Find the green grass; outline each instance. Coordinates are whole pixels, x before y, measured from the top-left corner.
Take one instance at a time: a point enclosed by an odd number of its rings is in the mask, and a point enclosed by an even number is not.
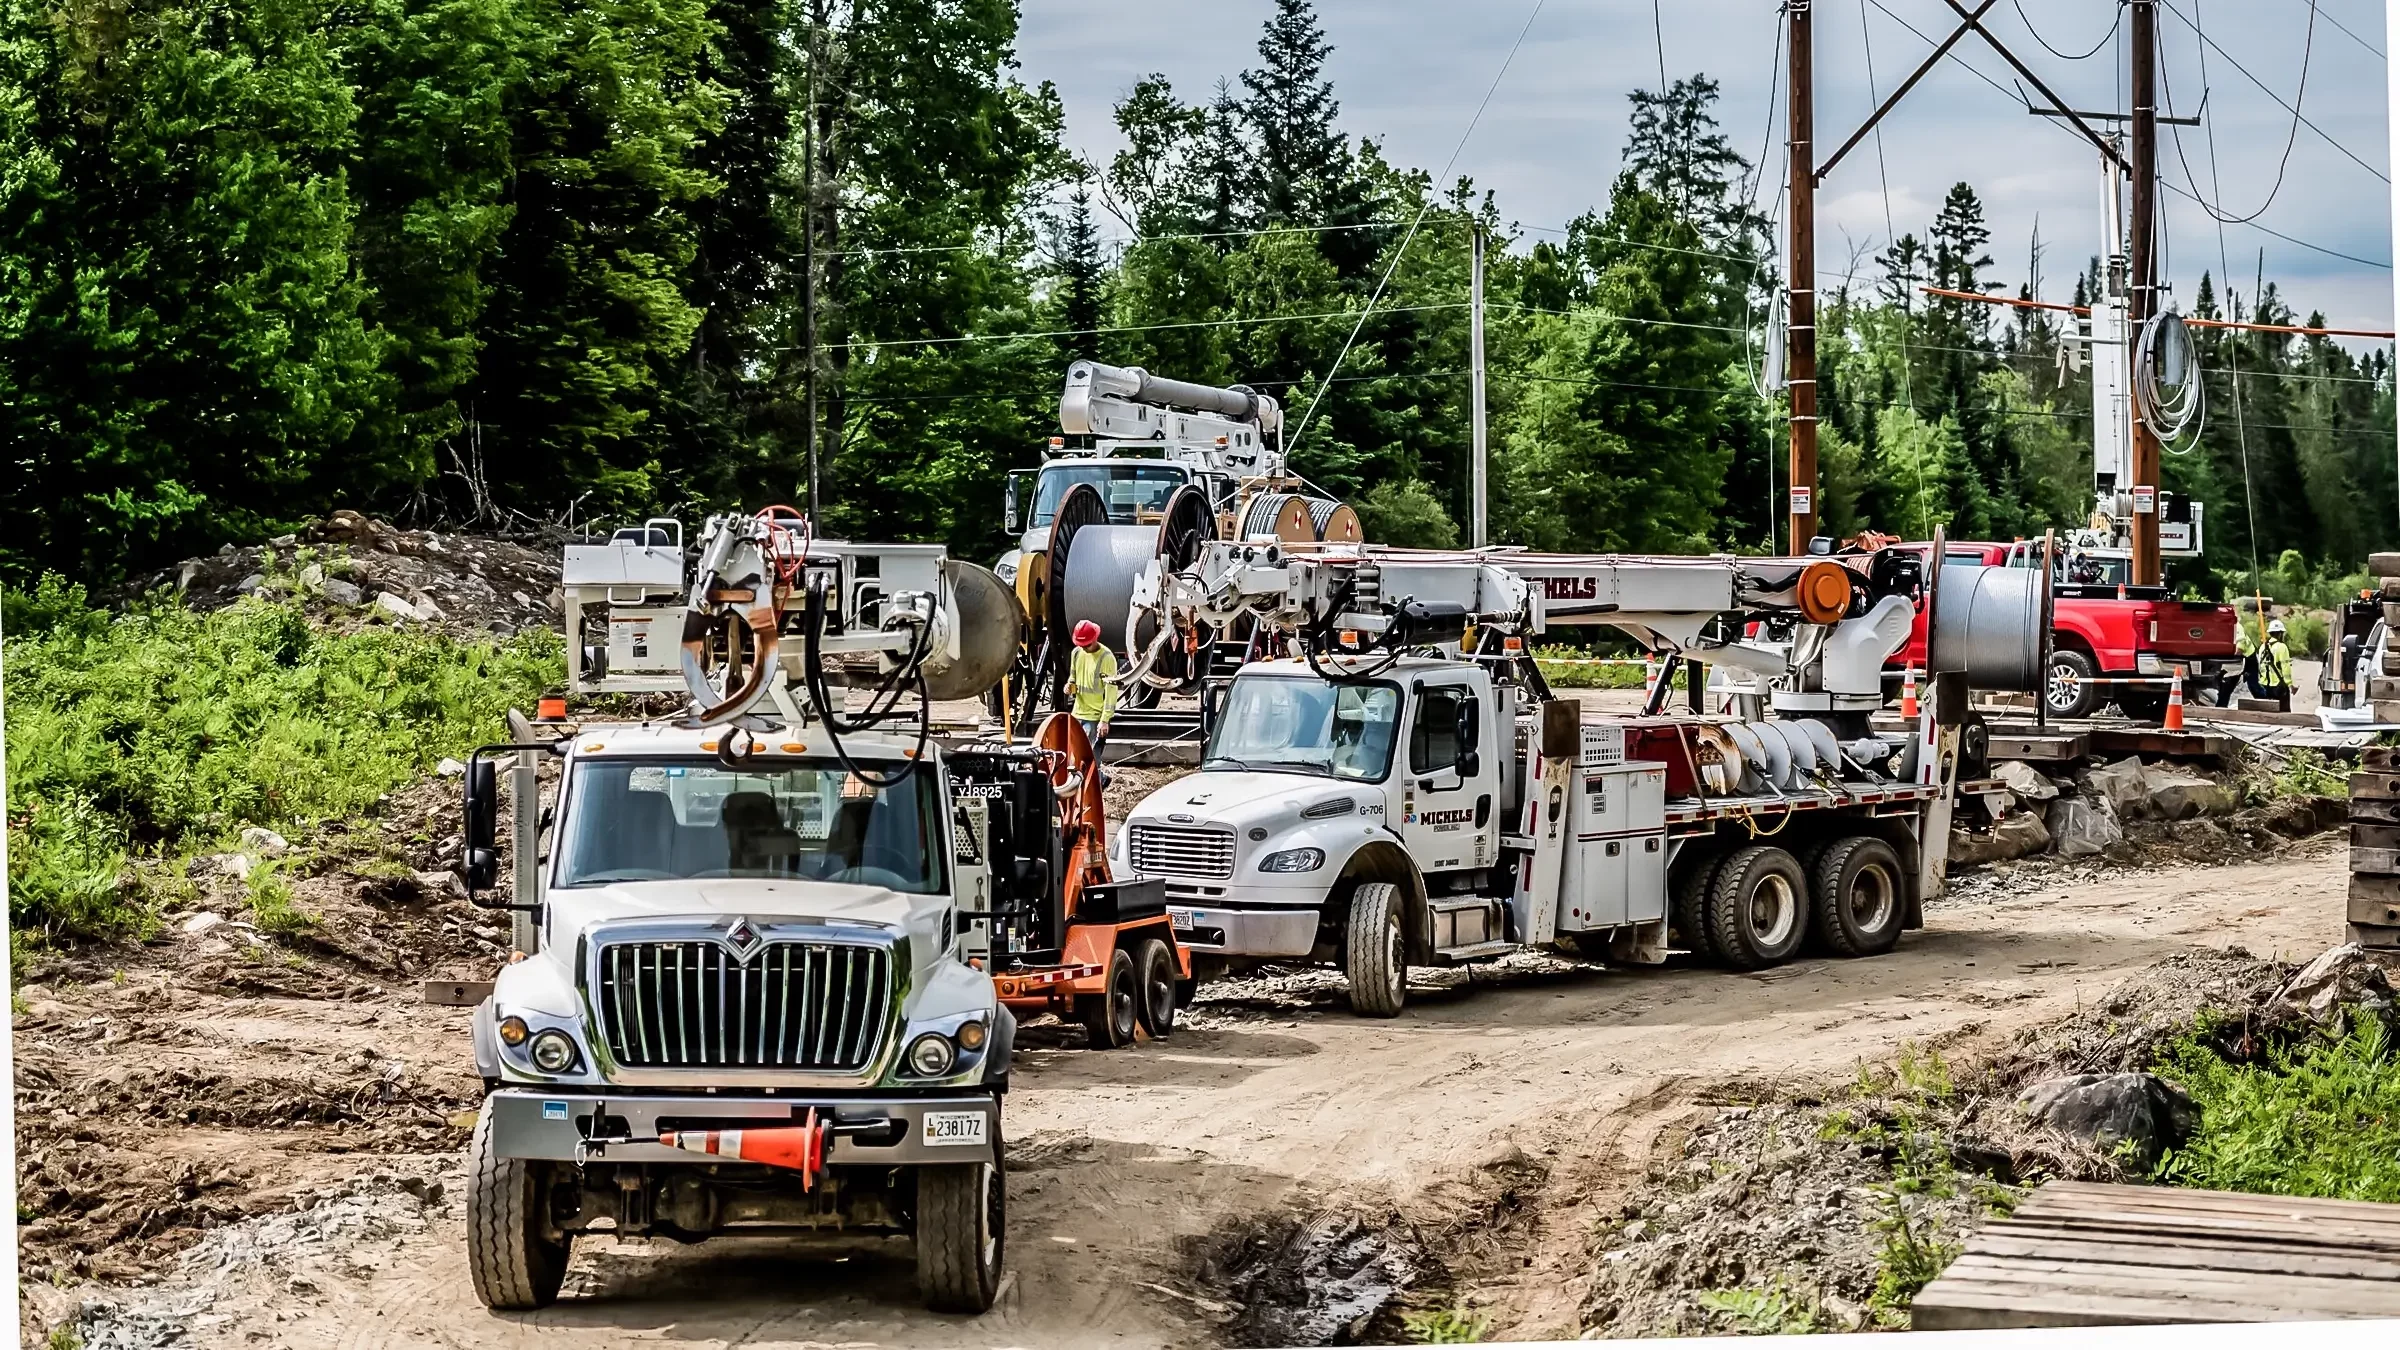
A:
[[[1735,1333],[1749,1335],[1782,1335],[1811,1334],[1827,1330],[1816,1304],[1796,1291],[1780,1276],[1766,1289],[1745,1287],[1704,1291],[1695,1298],[1700,1307]]]
[[[294,602],[254,596],[213,614],[194,614],[163,595],[116,614],[91,607],[81,588],[48,576],[33,590],[4,596],[10,911],[15,931],[44,939],[110,937],[146,931],[156,902],[127,883],[129,861],[140,857],[174,859],[227,847],[248,824],[296,834],[316,823],[371,811],[382,795],[422,777],[442,758],[503,737],[505,709],[525,705],[562,676],[558,637],[537,632],[499,643],[463,642],[415,630],[380,627],[338,636],[315,630]],[[263,926],[298,916],[271,877],[254,903]]]
[[[1555,688],[1643,688],[1647,672],[1641,664],[1583,665],[1570,663],[1607,657],[1615,654],[1606,651],[1562,645],[1546,645],[1534,649],[1535,662],[1547,682]],[[1674,688],[1684,688],[1684,672],[1679,668],[1674,679]]]
[[[2330,763],[2319,751],[2304,747],[2291,749],[2282,764],[2276,768],[2272,776],[2273,785],[2278,794],[2288,796],[2315,796],[2348,797],[2348,766]]]
[[[1434,1311],[1402,1313],[1402,1322],[1412,1344],[1474,1344],[1482,1342],[1489,1329],[1488,1319],[1468,1312],[1461,1307]]]
[[[2400,1203],[2400,1064],[2395,1064],[2391,1033],[2380,1019],[2364,1015],[2345,1038],[2321,1037],[2294,1047],[2269,1047],[2264,1063],[2241,1064],[2226,1060],[2209,1044],[2205,1028],[2171,1043],[2162,1053],[2156,1070],[2191,1094],[2202,1108],[2202,1125],[2183,1147],[2169,1151],[2158,1164],[2157,1178],[2183,1187]]]

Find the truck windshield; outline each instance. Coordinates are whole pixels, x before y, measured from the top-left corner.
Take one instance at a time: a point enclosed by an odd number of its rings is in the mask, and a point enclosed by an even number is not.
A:
[[[569,888],[613,883],[718,878],[786,878],[866,885],[919,894],[938,893],[944,885],[943,858],[950,844],[943,830],[937,774],[917,771],[895,786],[878,789],[830,762],[801,761],[783,766],[729,769],[709,760],[675,762],[596,759],[577,764],[568,793],[566,819],[557,847],[562,860],[555,884]]]
[[[1228,690],[1207,745],[1204,766],[1318,774],[1343,779],[1379,781],[1387,775],[1393,751],[1400,699],[1397,688],[1384,684],[1329,685],[1311,679],[1251,676],[1237,679]]]
[[[1178,468],[1052,462],[1040,471],[1030,523],[1035,528],[1051,524],[1061,500],[1076,484],[1091,483],[1100,493],[1113,524],[1135,524],[1162,516],[1169,496],[1188,479]]]

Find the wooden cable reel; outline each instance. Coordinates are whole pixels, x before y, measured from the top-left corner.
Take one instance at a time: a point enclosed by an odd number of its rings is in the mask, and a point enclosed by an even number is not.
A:
[[[1243,514],[1238,536],[1244,541],[1277,542],[1286,544],[1318,542],[1317,527],[1311,512],[1308,498],[1295,493],[1261,493],[1251,499]]]

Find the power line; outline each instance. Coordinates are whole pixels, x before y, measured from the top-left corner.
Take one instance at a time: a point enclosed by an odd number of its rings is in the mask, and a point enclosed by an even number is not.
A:
[[[2391,261],[2362,257],[2308,241],[2264,225],[2254,220],[2227,222],[2236,223],[2299,247],[2340,259],[2383,270],[2390,270],[2393,266]],[[2159,186],[2206,208],[2207,204],[2191,191],[2162,178]]]
[[[2321,16],[2328,22],[2379,59],[2386,59],[2385,52],[2344,24],[2336,17],[2330,13],[2325,13]],[[2315,0],[2309,0],[2312,9],[2316,8]]]
[[[2294,114],[2275,179],[2261,207],[2245,215],[2228,215],[2223,211],[2221,202],[2213,203],[2198,198],[2196,175],[2185,155],[2180,128],[2170,124],[2178,158],[2193,189],[2192,196],[2220,224],[2248,224],[2264,214],[2275,202],[2285,181],[2301,120],[2299,109],[2303,105],[2313,56],[2313,36],[2319,7],[2316,0],[2309,0],[2310,18],[2304,41],[2304,54],[2292,106]],[[2175,106],[2166,63],[2160,62],[2159,73],[2170,117]],[[2202,109],[2206,108],[2211,90],[2207,75],[2205,46],[2198,52],[2203,82]],[[2213,123],[2208,129],[2212,168],[2212,190],[2222,197],[2221,181],[2215,168]],[[2198,0],[2194,0],[2195,19],[2199,16]]]
[[[1056,330],[994,334],[968,334],[944,337],[891,339],[854,339],[841,345],[855,349],[928,346],[1092,336],[1109,334],[1237,326],[1349,318],[1373,312],[1396,314],[1462,309],[1467,307],[1464,301],[1391,308],[1380,311],[1350,310],[1294,315],[1279,315],[1187,321],[1139,325],[1106,326],[1076,330]]]
[[[2158,0],[2160,6],[2191,28],[2201,41],[2257,87],[2327,143],[2380,180],[2389,184],[2390,178],[2386,173],[2362,158],[2302,114],[2299,108],[2285,102],[2279,95],[2228,53],[2176,7],[2171,0]]]
[[[1546,0],[1536,0],[1533,8],[1443,169],[1434,182],[1448,181],[1451,172],[1542,10]],[[1433,203],[1430,194],[1395,251],[1369,300],[1366,312],[1362,312],[1326,374],[1327,382],[1334,375],[1384,291]],[[1320,383],[1301,422],[1285,445],[1287,460],[1292,450],[1296,449],[1322,401],[1326,383]]]
[[[2089,50],[2079,54],[2072,54],[2059,49],[2042,36],[2023,9],[2022,0],[2011,0],[2021,21],[2038,44],[2055,56],[2065,60],[2078,62],[2091,58],[2116,38],[2123,19],[2123,12],[2121,8],[2110,28]]]

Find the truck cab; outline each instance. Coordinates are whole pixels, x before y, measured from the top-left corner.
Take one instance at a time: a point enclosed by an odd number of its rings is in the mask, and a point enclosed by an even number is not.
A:
[[[728,759],[721,728],[584,723],[546,747],[564,762],[553,829],[517,838],[517,849],[541,849],[534,893],[514,898],[532,916],[531,945],[500,970],[474,1018],[474,1058],[488,1091],[471,1150],[469,1269],[479,1295],[493,1308],[539,1307],[555,1299],[574,1237],[592,1232],[696,1240],[717,1235],[804,1232],[915,1236],[925,1301],[941,1310],[981,1312],[999,1283],[1002,1232],[1001,1099],[1007,1088],[1015,1022],[973,956],[954,857],[952,789],[935,752],[913,760],[897,735],[847,738],[844,762],[793,738]],[[469,763],[469,880],[489,885],[496,869],[492,758]]]
[[[1164,879],[1170,915],[1200,969],[1276,958],[1329,960],[1349,940],[1343,896],[1365,884],[1392,888],[1407,962],[1423,965],[1500,939],[1505,926],[1494,884],[1503,828],[1524,785],[1510,781],[1514,694],[1473,662],[1404,657],[1372,677],[1329,683],[1302,660],[1259,661],[1241,667],[1214,713],[1200,772],[1163,788],[1136,807],[1118,837],[1117,874]]]

